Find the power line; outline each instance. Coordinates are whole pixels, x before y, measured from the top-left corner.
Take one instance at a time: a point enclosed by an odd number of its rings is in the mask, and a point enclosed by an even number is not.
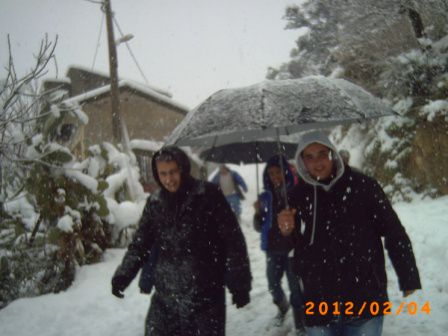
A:
[[[140,66],[128,43],[129,42],[125,42],[127,48],[136,65],[146,84],[149,85],[149,83]],[[113,15],[113,20],[122,38],[124,35],[118,23],[117,19]]]
[[[85,1],[96,4],[100,4],[103,5],[104,4],[103,1],[88,0],[83,0]]]
[[[99,31],[96,48],[93,61],[91,68],[91,70],[93,70],[96,60],[98,52],[100,45],[100,40],[101,38],[104,21],[105,15],[103,11],[102,10],[102,14],[101,21]]]
[[[93,70],[97,57],[100,46],[100,42],[104,23],[105,16],[104,9],[104,2],[100,1],[90,0],[85,0],[85,1],[102,5],[102,10],[103,14],[101,18],[101,20],[97,42],[94,56],[91,68]],[[129,52],[140,73],[144,80],[147,85],[149,85],[149,82],[144,74],[144,73],[139,64],[127,41],[126,40],[124,41]],[[114,14],[113,17],[113,21],[117,28],[122,38],[124,37],[124,35],[121,29],[115,16]]]

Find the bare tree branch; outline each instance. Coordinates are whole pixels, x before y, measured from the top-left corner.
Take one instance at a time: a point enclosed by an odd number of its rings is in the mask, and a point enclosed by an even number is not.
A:
[[[47,35],[41,40],[38,52],[34,55],[35,61],[30,70],[20,77],[16,70],[10,36],[8,34],[7,41],[9,57],[6,67],[6,78],[2,80],[0,88],[0,183],[0,201],[4,201],[7,194],[21,189],[20,184],[23,184],[28,170],[25,164],[26,160],[24,155],[29,142],[37,130],[38,120],[47,117],[52,111],[41,111],[44,94],[38,94],[37,81],[47,73],[47,68],[50,61],[55,59],[54,54],[58,39],[57,35],[53,41],[49,40]]]
[[[5,87],[10,90],[10,93],[3,103],[3,110],[7,110],[10,104],[16,99],[21,89],[32,81],[40,78],[46,74],[46,68],[49,62],[54,56],[54,52],[57,44],[58,36],[56,36],[54,42],[49,42],[47,34],[41,42],[40,48],[38,54],[35,55],[36,63],[30,71],[21,78],[17,78],[12,53],[10,39],[8,34],[9,63],[8,66],[8,74]]]

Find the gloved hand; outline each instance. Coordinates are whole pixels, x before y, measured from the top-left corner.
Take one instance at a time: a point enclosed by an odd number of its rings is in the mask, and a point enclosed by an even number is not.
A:
[[[123,292],[127,286],[127,281],[125,277],[123,276],[117,275],[112,278],[112,294],[117,297],[119,298],[123,298],[124,296]]]
[[[250,301],[250,299],[249,292],[236,292],[232,294],[232,303],[236,305],[237,308],[241,308],[248,304]]]

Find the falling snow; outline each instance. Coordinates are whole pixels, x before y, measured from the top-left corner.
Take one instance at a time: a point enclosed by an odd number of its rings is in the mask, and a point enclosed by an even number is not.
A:
[[[150,299],[147,295],[140,294],[135,280],[125,292],[125,298],[121,301],[110,294],[110,279],[115,269],[120,262],[124,253],[124,249],[111,249],[106,252],[103,262],[93,265],[83,266],[78,269],[74,284],[66,291],[56,294],[50,294],[34,298],[16,300],[0,312],[1,335],[13,336],[43,336],[58,335],[65,336],[92,335],[143,336],[143,325]],[[388,287],[390,299],[393,305],[398,307],[401,302],[414,302],[421,308],[426,301],[430,304],[430,314],[420,312],[414,315],[408,313],[386,316],[383,336],[391,336],[404,335],[409,336],[428,335],[439,336],[446,335],[448,324],[446,317],[448,313],[448,279],[443,271],[448,263],[448,252],[445,245],[448,240],[448,219],[445,212],[448,207],[448,196],[435,200],[419,200],[409,204],[399,203],[394,206],[404,225],[412,241],[422,281],[423,289],[404,300],[398,287],[397,279],[391,265],[387,259]],[[265,255],[259,248],[259,234],[254,231],[252,224],[253,207],[256,185],[254,173],[256,167],[248,166],[231,166],[243,175],[249,185],[249,193],[243,204],[242,221],[241,225],[247,241],[251,262],[251,267],[254,279],[250,305],[238,310],[230,304],[231,298],[227,296],[227,336],[250,335],[292,335],[293,320],[289,313],[283,327],[267,331],[266,327],[276,313],[276,309],[268,292],[265,271]]]

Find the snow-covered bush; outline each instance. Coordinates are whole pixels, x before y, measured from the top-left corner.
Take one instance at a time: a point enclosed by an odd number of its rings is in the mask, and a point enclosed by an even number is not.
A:
[[[108,215],[107,203],[101,193],[107,187],[107,183],[100,183],[76,168],[76,161],[69,148],[52,141],[53,132],[63,120],[65,114],[77,110],[76,106],[69,110],[65,105],[64,112],[57,116],[53,113],[45,113],[44,109],[28,127],[33,131],[23,136],[22,152],[7,163],[10,178],[6,179],[3,203],[4,217],[1,228],[2,238],[0,247],[3,252],[0,293],[2,302],[9,301],[17,296],[32,295],[65,289],[73,281],[76,265],[100,260],[103,251],[109,244],[105,222],[100,219]],[[38,97],[50,103],[53,111],[61,110],[53,97],[64,98],[58,95],[46,94]],[[14,176],[15,172],[22,180],[20,185],[16,182],[19,178]]]
[[[4,205],[5,214],[8,218],[0,229],[2,233],[0,246],[5,252],[1,274],[4,286],[0,287],[1,300],[8,301],[16,296],[33,295],[67,288],[74,279],[76,266],[101,260],[103,251],[108,247],[126,245],[131,237],[143,208],[147,196],[139,182],[139,172],[135,157],[122,152],[110,143],[92,146],[88,149],[87,158],[81,162],[77,161],[68,148],[51,141],[53,132],[46,127],[56,130],[63,119],[63,113],[50,123],[47,119],[56,117],[53,113],[40,121],[45,127],[31,138],[25,152],[27,172],[22,192],[13,199],[7,200]],[[77,115],[82,115],[78,110]]]
[[[101,261],[103,250],[115,245],[133,232],[127,226],[136,224],[142,210],[146,196],[138,180],[138,170],[135,158],[132,154],[125,154],[110,144],[103,144],[90,147],[85,160],[81,162],[72,153],[73,139],[62,133],[62,125],[69,120],[76,127],[88,123],[88,117],[78,105],[64,103],[68,92],[58,89],[48,92],[38,91],[36,83],[52,54],[51,44],[44,40],[41,52],[38,56],[36,68],[23,77],[17,77],[12,63],[10,63],[10,75],[1,83],[0,102],[1,106],[0,123],[0,176],[1,180],[0,201],[0,307],[19,297],[37,295],[66,289],[74,279],[77,265]]]
[[[106,142],[100,145],[96,145],[92,146],[88,149],[89,157],[80,164],[84,171],[97,180],[107,183],[107,187],[101,193],[106,202],[109,213],[104,219],[110,226],[110,242],[114,247],[122,246],[126,246],[132,236],[146,201],[147,195],[144,191],[142,186],[139,182],[139,170],[136,159],[133,153],[126,154],[110,143]]]

